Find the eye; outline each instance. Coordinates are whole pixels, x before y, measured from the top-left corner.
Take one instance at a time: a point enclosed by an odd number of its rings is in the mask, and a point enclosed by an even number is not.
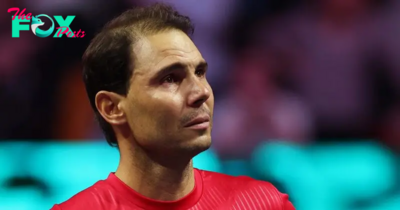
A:
[[[199,69],[196,69],[195,74],[200,77],[205,75],[205,69],[201,69],[203,68]]]
[[[176,79],[172,76],[174,75],[167,75],[167,76],[163,78],[162,82],[165,83],[175,83],[176,81]]]

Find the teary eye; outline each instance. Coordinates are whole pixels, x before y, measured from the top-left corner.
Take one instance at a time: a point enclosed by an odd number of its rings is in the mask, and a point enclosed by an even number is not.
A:
[[[205,71],[206,73],[205,69],[201,68],[197,69],[196,68],[195,74],[200,77],[205,75]]]
[[[175,77],[174,79],[173,75],[169,75],[165,77],[164,77],[162,81],[166,83],[172,83],[176,82]]]

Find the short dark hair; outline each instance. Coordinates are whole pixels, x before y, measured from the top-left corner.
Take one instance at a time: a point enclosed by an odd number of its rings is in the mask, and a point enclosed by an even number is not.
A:
[[[190,37],[194,31],[194,27],[189,17],[180,14],[170,6],[165,4],[158,3],[150,6],[131,9],[126,11],[106,24],[102,30],[95,36],[86,50],[83,56],[83,78],[88,96],[96,118],[103,132],[108,143],[112,146],[119,146],[115,134],[111,125],[104,120],[97,109],[95,103],[95,97],[98,92],[102,90],[114,92],[122,95],[126,95],[129,89],[131,76],[134,68],[132,47],[138,39],[138,35],[149,35],[171,29],[177,29],[182,31]]]

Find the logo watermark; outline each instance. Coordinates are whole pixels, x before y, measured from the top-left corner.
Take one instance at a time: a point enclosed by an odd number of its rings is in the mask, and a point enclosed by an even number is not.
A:
[[[27,31],[31,30],[33,34],[41,38],[50,37],[48,36],[52,35],[55,29],[58,30],[54,33],[53,38],[59,38],[65,36],[69,38],[82,38],[85,36],[85,32],[80,29],[78,31],[74,31],[70,28],[70,24],[71,24],[75,17],[76,16],[67,16],[65,19],[61,16],[53,16],[53,18],[45,14],[41,14],[34,16],[30,13],[24,15],[26,8],[20,12],[20,9],[16,7],[8,9],[8,13],[15,12],[15,13],[12,17],[12,38],[20,38],[20,31]],[[51,21],[51,25],[49,29],[45,30],[40,29],[39,27],[45,24],[41,18],[46,18]],[[58,26],[59,27],[55,27],[55,26],[57,22]],[[23,23],[31,23],[29,24],[25,24]]]

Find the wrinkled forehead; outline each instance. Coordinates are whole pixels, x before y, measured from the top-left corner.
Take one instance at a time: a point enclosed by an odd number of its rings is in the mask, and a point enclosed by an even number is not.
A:
[[[176,30],[170,30],[163,32],[141,38],[133,47],[135,67],[136,72],[142,74],[146,73],[140,71],[145,71],[150,74],[165,66],[178,62],[185,64],[189,66],[195,66],[200,62],[204,60],[201,54],[195,45],[189,37],[183,32]]]

